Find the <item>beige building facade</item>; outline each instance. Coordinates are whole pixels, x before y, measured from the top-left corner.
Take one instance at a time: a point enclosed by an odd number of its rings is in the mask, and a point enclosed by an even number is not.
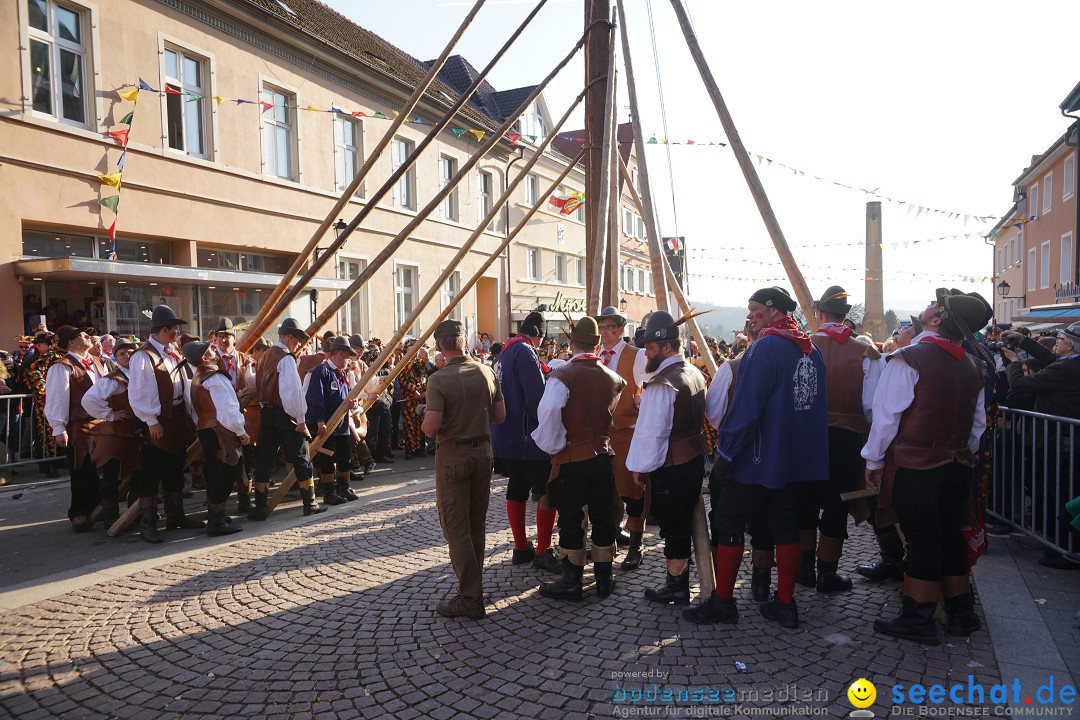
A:
[[[0,173],[6,190],[0,199],[0,304],[0,334],[27,333],[44,314],[51,328],[83,318],[100,329],[145,336],[149,328],[144,311],[165,302],[203,335],[225,315],[241,322],[252,317],[383,135],[427,66],[312,0],[17,0],[0,5],[0,35],[8,60],[0,65],[0,95],[10,101],[0,114]],[[387,338],[413,309],[500,194],[518,151],[504,138],[434,211],[339,315],[331,330]],[[528,92],[498,93],[487,85],[422,155],[290,308],[290,314],[307,323],[455,176],[481,144],[473,131],[492,132]],[[576,264],[584,249],[580,221],[542,211],[511,252],[509,276],[504,261],[494,262],[454,313],[473,334],[505,335],[524,298],[584,297]],[[348,222],[432,129],[461,88],[463,59],[452,58],[411,118],[396,134],[341,217]],[[429,322],[497,246],[524,203],[525,186],[510,210],[488,228],[414,328]],[[541,101],[526,109],[519,122],[522,153],[539,143],[549,119]],[[536,284],[514,282],[531,278],[523,260],[526,246],[543,250]],[[555,153],[538,164],[537,175],[554,177],[561,170]],[[551,282],[559,249],[566,255],[566,283]],[[97,176],[116,173],[124,153],[121,188],[104,185]],[[126,129],[131,114],[126,152],[107,132]],[[120,97],[142,80],[146,85],[135,103]],[[120,194],[116,215],[98,200]],[[323,249],[335,239],[333,230],[319,244]],[[115,249],[108,233],[115,219]]]

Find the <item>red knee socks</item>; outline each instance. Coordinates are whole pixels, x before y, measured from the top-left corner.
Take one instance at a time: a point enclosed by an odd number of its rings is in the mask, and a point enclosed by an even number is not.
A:
[[[551,547],[551,541],[557,514],[557,509],[542,509],[538,503],[536,512],[537,518],[537,536],[536,551],[537,555],[541,554]]]
[[[525,527],[526,507],[526,503],[522,501],[517,501],[507,500],[507,514],[509,523],[514,539],[515,549],[524,550],[528,547],[528,541]]]
[[[719,545],[716,549],[715,569],[716,573],[716,585],[714,594],[721,599],[729,601],[733,599],[733,590],[742,558],[743,548],[738,546]]]
[[[777,545],[775,551],[777,570],[777,588],[776,595],[779,600],[786,604],[792,603],[796,575],[800,559],[801,547],[800,543],[790,543],[792,544]]]

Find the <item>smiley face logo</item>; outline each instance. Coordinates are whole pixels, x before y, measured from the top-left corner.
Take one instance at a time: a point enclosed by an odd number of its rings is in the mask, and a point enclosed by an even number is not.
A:
[[[873,704],[876,698],[876,689],[874,685],[864,678],[860,678],[850,685],[847,694],[849,700],[854,707],[862,709],[868,707]]]

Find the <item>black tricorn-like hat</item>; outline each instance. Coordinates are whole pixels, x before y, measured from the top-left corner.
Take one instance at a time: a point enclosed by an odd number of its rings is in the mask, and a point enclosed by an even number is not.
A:
[[[176,315],[172,308],[167,305],[160,305],[154,308],[151,317],[151,330],[178,325],[188,324],[187,321],[180,318]]]
[[[850,311],[852,306],[847,300],[849,294],[841,286],[835,285],[829,287],[819,299],[813,303],[814,309],[828,314],[845,315]]]
[[[296,319],[292,318],[286,318],[278,328],[278,335],[290,335],[299,339],[303,342],[307,342],[309,336],[306,331],[300,328]]]
[[[348,338],[341,336],[337,336],[328,341],[324,340],[323,348],[325,353],[328,355],[332,353],[342,351],[347,352],[352,356],[357,356],[358,354],[351,344]]]
[[[233,321],[227,317],[221,317],[217,326],[214,332],[217,333],[226,333],[235,336],[234,325]]]

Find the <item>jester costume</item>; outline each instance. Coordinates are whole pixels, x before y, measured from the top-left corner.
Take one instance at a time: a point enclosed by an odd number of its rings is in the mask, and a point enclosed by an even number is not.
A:
[[[45,395],[46,375],[49,368],[67,353],[53,347],[45,354],[31,363],[26,373],[26,383],[33,395],[33,421],[34,443],[38,450],[39,458],[53,458],[56,454],[56,448],[50,427],[46,420],[44,411],[45,405]]]
[[[422,417],[419,413],[419,408],[426,402],[420,395],[426,391],[426,365],[415,357],[402,372],[399,377],[404,402],[403,411],[404,445],[405,451],[416,456],[424,453],[424,438],[421,428]]]

